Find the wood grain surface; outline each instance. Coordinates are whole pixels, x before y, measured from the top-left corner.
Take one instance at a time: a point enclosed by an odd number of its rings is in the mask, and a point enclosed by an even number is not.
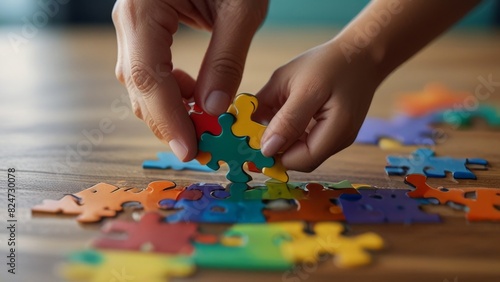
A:
[[[116,44],[114,30],[102,28],[42,29],[15,53],[8,39],[9,29],[0,30],[0,94],[0,188],[0,281],[61,281],[55,274],[55,267],[69,251],[81,249],[98,233],[99,224],[79,225],[71,217],[33,215],[29,208],[45,199],[57,199],[66,194],[76,192],[100,182],[105,182],[123,187],[145,187],[150,181],[162,179],[172,180],[181,185],[197,182],[226,182],[222,172],[212,174],[153,170],[142,170],[142,160],[155,158],[156,152],[168,149],[132,113],[126,91],[115,79]],[[350,227],[348,234],[374,231],[384,237],[386,248],[373,254],[374,264],[357,269],[338,269],[329,258],[317,267],[299,266],[297,273],[221,271],[201,269],[192,277],[181,281],[434,281],[500,281],[500,223],[467,223],[462,212],[443,207],[434,209],[445,217],[443,224],[387,225],[359,225]],[[426,83],[438,81],[458,90],[474,92],[482,77],[500,81],[500,35],[494,32],[450,34],[436,41],[389,77],[378,90],[369,114],[373,116],[388,117],[393,114],[392,105],[398,94],[422,89]],[[275,69],[303,51],[327,40],[336,34],[334,30],[264,30],[257,35],[249,55],[241,91],[254,93],[262,87]],[[479,122],[475,129],[457,130],[445,125],[438,126],[447,136],[435,149],[439,155],[486,158],[491,163],[488,171],[475,171],[479,180],[453,180],[449,177],[430,181],[432,185],[454,187],[500,187],[500,130],[492,130]],[[366,183],[382,187],[407,188],[402,177],[387,177],[384,171],[385,155],[398,152],[384,151],[374,146],[354,145],[329,159],[313,173],[290,172],[291,181],[338,181],[347,179],[354,183]],[[209,39],[208,34],[183,30],[175,36],[173,48],[174,65],[195,76]],[[7,234],[6,225],[7,211],[6,180],[8,167],[16,168],[17,190],[17,273],[14,277],[6,272]],[[113,129],[89,148],[84,148],[85,132],[95,132],[103,121],[112,123]],[[499,104],[500,87],[496,87],[487,102]],[[207,232],[220,232],[225,226],[202,225]],[[85,154],[76,159],[74,152],[79,145]],[[254,174],[254,184],[266,179]],[[131,217],[129,212],[118,217]]]

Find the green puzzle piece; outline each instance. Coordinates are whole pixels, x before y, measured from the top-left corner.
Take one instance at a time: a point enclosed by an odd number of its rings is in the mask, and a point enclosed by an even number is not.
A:
[[[241,183],[246,183],[252,179],[243,169],[244,162],[253,162],[257,168],[262,169],[265,167],[272,167],[275,163],[273,158],[262,155],[261,151],[250,147],[248,143],[248,137],[236,137],[232,132],[231,128],[235,121],[235,117],[229,113],[225,113],[219,116],[219,124],[221,125],[222,131],[220,135],[216,136],[209,133],[203,133],[199,145],[199,150],[210,153],[212,157],[206,165],[214,170],[218,170],[220,167],[218,163],[220,161],[226,162],[229,168],[226,178],[232,182]]]
[[[194,243],[195,251],[193,257],[196,265],[208,268],[235,269],[282,270],[293,267],[293,262],[285,256],[281,246],[284,242],[291,240],[290,234],[276,225],[266,224],[240,224],[234,226],[223,234],[221,241],[215,244]]]
[[[245,199],[264,199],[268,200],[285,199],[302,199],[304,196],[304,191],[296,186],[296,185],[284,183],[273,179],[270,179],[265,182],[265,186],[257,186],[252,189],[245,192]]]

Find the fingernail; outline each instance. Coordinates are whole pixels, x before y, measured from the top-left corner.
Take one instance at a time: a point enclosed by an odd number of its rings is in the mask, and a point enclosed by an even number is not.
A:
[[[261,151],[264,156],[268,156],[269,157],[275,155],[282,147],[286,142],[286,139],[278,134],[274,134],[268,139],[265,142],[262,146]]]
[[[216,90],[218,91],[212,91],[209,95],[205,102],[205,109],[209,114],[214,115],[219,115],[225,112],[226,112],[230,102],[230,98],[229,95],[224,92],[220,91]]]
[[[183,143],[176,139],[174,139],[169,142],[169,145],[172,150],[179,160],[183,161],[185,158],[187,154],[187,147],[183,145]]]

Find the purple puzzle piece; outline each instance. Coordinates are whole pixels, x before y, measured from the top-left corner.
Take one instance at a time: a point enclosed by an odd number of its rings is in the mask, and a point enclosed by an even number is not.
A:
[[[358,189],[359,195],[344,194],[340,196],[340,204],[347,223],[354,224],[389,223],[415,223],[419,222],[432,223],[440,222],[440,215],[424,213],[420,208],[421,202],[415,200],[407,196],[408,190],[376,189]]]
[[[377,144],[381,138],[390,138],[398,141],[405,145],[434,145],[435,143],[432,137],[433,129],[428,125],[437,120],[436,119],[436,115],[433,114],[421,117],[410,117],[402,115],[397,116],[391,120],[380,119],[378,118],[367,118],[364,122],[355,141],[357,143]]]
[[[198,206],[205,206],[210,202],[219,199],[224,199],[229,197],[230,193],[226,191],[224,187],[218,184],[208,183],[195,183],[187,187],[186,190],[187,191],[197,190],[202,192],[202,197],[196,201]],[[159,202],[160,206],[170,208],[174,206],[176,201],[171,199],[167,199]]]

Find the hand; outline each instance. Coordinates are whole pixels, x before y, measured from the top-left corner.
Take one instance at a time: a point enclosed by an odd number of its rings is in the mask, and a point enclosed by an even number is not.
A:
[[[207,112],[213,115],[218,115],[226,111],[240,84],[246,58],[251,41],[267,12],[268,0],[207,0],[203,1],[163,0],[148,1],[138,0],[117,0],[113,12],[113,20],[117,31],[118,51],[118,59],[116,69],[116,75],[119,81],[127,87],[135,114],[145,122],[159,139],[168,143],[179,159],[186,161],[194,158],[197,152],[197,142],[194,129],[183,102],[194,100]],[[203,61],[196,81],[181,69],[173,69],[170,47],[179,22],[195,27],[212,31],[212,37]]]
[[[259,105],[256,116],[260,120],[271,120],[261,140],[262,151],[264,155],[271,156],[279,152],[284,152],[282,159],[283,165],[288,169],[311,172],[329,157],[347,147],[353,142],[369,108],[374,92],[382,79],[376,73],[375,68],[368,55],[360,54],[348,62],[339,48],[339,40],[333,40],[308,51],[276,70],[269,81],[257,94]]]

